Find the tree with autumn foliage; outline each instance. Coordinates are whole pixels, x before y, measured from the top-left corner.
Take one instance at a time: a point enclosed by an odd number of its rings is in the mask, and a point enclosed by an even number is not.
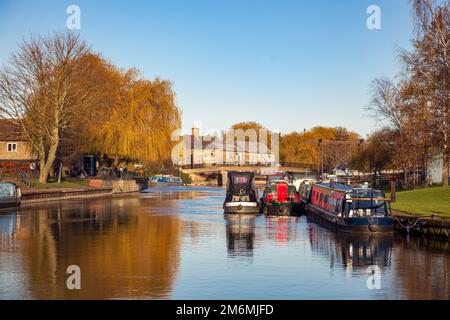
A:
[[[356,148],[360,142],[360,136],[356,133],[340,127],[334,128],[318,126],[302,132],[294,132],[281,136],[280,147],[280,161],[294,164],[317,165],[320,160],[321,163],[323,154],[323,160],[324,170],[328,171],[339,165],[347,164],[350,160]]]
[[[84,86],[84,80],[90,67],[89,63],[85,63],[84,59],[90,52],[86,43],[80,40],[79,36],[72,33],[56,33],[45,37],[33,37],[21,43],[17,51],[12,54],[7,65],[0,71],[0,116],[13,122],[20,128],[38,157],[40,165],[40,172],[39,181],[45,183],[54,163],[62,139],[67,138],[76,129],[74,120],[77,114],[85,109],[93,108],[93,88]]]
[[[83,152],[88,152],[105,154],[116,159],[128,159],[145,163],[164,162],[170,160],[170,152],[172,147],[171,136],[172,132],[180,127],[181,113],[175,102],[175,95],[170,81],[158,79],[148,80],[141,77],[137,69],[121,70],[90,50],[77,34],[70,33],[57,33],[44,37],[35,37],[23,42],[17,51],[12,54],[8,64],[0,71],[0,116],[16,123],[22,130],[40,161],[40,182],[45,183],[58,156],[61,161]]]
[[[432,156],[440,153],[443,157],[443,167],[442,182],[444,186],[448,185],[450,154],[450,105],[450,82],[449,65],[450,33],[450,18],[448,1],[441,4],[433,0],[411,0],[414,16],[416,37],[412,42],[412,51],[403,50],[399,55],[404,67],[403,72],[398,75],[399,81],[395,83],[388,79],[375,79],[372,86],[373,98],[369,108],[379,120],[386,120],[390,127],[397,130],[396,149],[400,151],[397,156],[406,175],[407,170],[422,166]]]

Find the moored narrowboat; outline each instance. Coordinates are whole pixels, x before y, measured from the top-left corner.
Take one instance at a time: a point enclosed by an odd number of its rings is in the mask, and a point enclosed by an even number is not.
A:
[[[385,197],[383,192],[365,186],[361,187],[353,187],[348,185],[331,183],[319,183],[312,186],[307,197],[307,212],[312,218],[316,218],[326,225],[336,229],[337,231],[353,233],[385,233],[394,231],[394,225],[390,210],[389,204]]]
[[[298,192],[300,201],[299,208],[300,213],[306,213],[307,211],[307,207],[311,190],[312,186],[314,183],[314,181],[310,179],[304,179],[300,184],[298,188]]]
[[[257,199],[254,173],[250,172],[244,172],[234,171],[228,173],[226,196],[223,206],[225,213],[235,214],[248,213],[259,213],[259,204]]]
[[[285,216],[293,214],[294,211],[298,209],[298,205],[300,204],[299,197],[295,186],[291,184],[287,181],[279,180],[281,181],[276,180],[269,183],[265,188],[263,195],[261,199],[261,209],[264,214],[271,215],[281,215]]]
[[[21,190],[16,184],[10,183],[0,182],[0,212],[8,212],[19,209],[20,207]]]
[[[151,187],[152,186],[158,187],[171,186],[181,186],[183,185],[181,177],[177,177],[169,175],[157,175],[150,178]]]

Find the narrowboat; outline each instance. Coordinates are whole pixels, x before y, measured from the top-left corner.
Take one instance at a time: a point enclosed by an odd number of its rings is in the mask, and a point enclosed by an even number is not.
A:
[[[333,183],[321,183],[312,185],[307,196],[307,211],[310,216],[339,231],[353,233],[386,233],[394,231],[394,225],[390,210],[389,204],[385,197],[383,192],[365,186],[359,187],[353,187],[348,185]]]
[[[9,212],[20,208],[21,189],[16,185],[11,183],[0,182],[0,212]]]
[[[300,203],[299,197],[295,186],[287,181],[283,180],[275,180],[266,185],[261,200],[261,210],[264,214],[271,215],[278,215],[287,216],[291,214],[298,209],[297,207]]]
[[[307,212],[307,206],[309,199],[309,197],[311,190],[314,181],[310,179],[304,179],[300,184],[298,188],[299,199],[300,199],[299,210],[302,214]]]
[[[157,187],[164,186],[180,186],[183,184],[181,179],[180,177],[176,177],[169,175],[157,175],[152,177],[151,177],[150,181],[152,186],[159,186]]]
[[[228,173],[227,178],[227,184],[226,197],[223,206],[225,214],[231,213],[230,214],[252,213],[259,214],[259,204],[257,200],[254,173],[250,172],[245,172],[233,171]]]

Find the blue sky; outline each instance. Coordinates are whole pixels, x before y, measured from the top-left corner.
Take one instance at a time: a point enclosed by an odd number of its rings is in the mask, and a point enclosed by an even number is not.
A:
[[[204,129],[226,128],[239,121],[255,120],[270,128],[286,132],[311,128],[316,125],[343,126],[365,135],[378,126],[373,119],[366,115],[364,108],[370,101],[369,85],[372,79],[385,76],[393,77],[400,67],[394,51],[399,47],[408,48],[412,32],[411,12],[407,0],[378,0],[266,1],[262,0],[156,1],[47,1],[0,0],[0,63],[4,63],[20,41],[32,34],[45,34],[66,29],[66,8],[73,3],[81,8],[81,36],[98,52],[120,67],[139,67],[147,78],[159,77],[173,81],[178,103],[183,112],[183,127],[190,127],[194,121],[201,121]],[[375,4],[381,8],[381,30],[370,30],[366,28],[367,6]]]

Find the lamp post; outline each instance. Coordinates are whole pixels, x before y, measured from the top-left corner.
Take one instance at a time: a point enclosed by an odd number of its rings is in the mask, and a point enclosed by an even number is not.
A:
[[[322,172],[323,170],[323,151],[322,142],[323,142],[322,138],[319,138],[318,140],[318,144],[317,161],[317,171],[318,179],[319,181],[320,169],[320,161],[322,155]],[[321,150],[321,146],[322,148],[322,152],[320,152]]]

